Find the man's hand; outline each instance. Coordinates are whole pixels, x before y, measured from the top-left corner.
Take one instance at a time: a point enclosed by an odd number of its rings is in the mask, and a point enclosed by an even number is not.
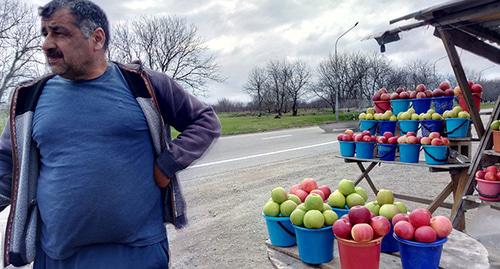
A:
[[[154,176],[156,184],[160,187],[163,188],[167,187],[170,182],[170,179],[159,169],[157,165],[155,165],[154,170]]]

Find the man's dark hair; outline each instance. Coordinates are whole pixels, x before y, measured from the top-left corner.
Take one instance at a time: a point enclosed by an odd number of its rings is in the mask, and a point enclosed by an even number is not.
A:
[[[106,37],[104,47],[106,51],[110,42],[109,25],[107,17],[103,10],[93,2],[86,0],[52,0],[52,1],[38,9],[40,16],[45,19],[49,18],[57,11],[63,8],[68,8],[74,16],[76,20],[76,24],[82,32],[85,37],[89,38],[92,33],[99,27],[103,29]]]

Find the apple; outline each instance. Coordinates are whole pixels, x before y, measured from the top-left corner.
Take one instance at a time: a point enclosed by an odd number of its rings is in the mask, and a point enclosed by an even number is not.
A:
[[[470,118],[470,114],[466,111],[462,111],[458,113],[458,118],[463,118],[468,119]]]
[[[409,216],[410,222],[412,224],[414,228],[418,228],[422,226],[427,226],[430,224],[430,220],[432,216],[429,210],[428,210],[424,208],[417,208],[412,211]]]
[[[351,239],[351,225],[347,219],[342,218],[334,222],[332,229],[335,236],[339,238],[348,239],[348,240]],[[346,216],[348,215],[343,215]]]
[[[314,179],[310,178],[305,178],[300,184],[302,190],[307,191],[305,192],[310,193],[312,190],[317,189],[318,186],[316,181]]]
[[[282,216],[289,217],[294,210],[296,209],[297,205],[294,201],[290,200],[287,200],[280,204],[280,212]]]
[[[399,98],[402,99],[406,99],[410,98],[410,94],[407,92],[403,92],[399,93]]]
[[[269,201],[264,205],[263,210],[264,215],[274,217],[278,216],[280,212],[280,205],[277,203],[273,201]]]
[[[408,136],[407,139],[407,143],[410,144],[418,144],[419,140],[417,137],[413,136]]]
[[[343,140],[344,134],[338,134],[337,136],[337,140],[340,141],[345,141]]]
[[[302,201],[301,200],[297,195],[290,193],[288,195],[288,200],[290,200],[294,202],[295,202],[296,206],[297,205],[301,204]]]
[[[371,222],[370,224],[374,232],[375,237],[380,237],[384,236],[390,232],[391,224],[385,217],[381,216],[376,216],[371,218]]]
[[[431,139],[428,137],[422,137],[421,141],[420,141],[422,145],[430,145],[431,143]]]
[[[454,95],[459,96],[462,94],[461,91],[460,87],[458,86],[457,86],[452,90],[454,91]]]
[[[386,101],[390,100],[390,95],[387,93],[383,93],[382,95],[381,93],[380,100],[382,101]]]
[[[369,210],[370,210],[370,212],[377,216],[378,214],[379,216],[379,211],[380,207],[377,202],[373,201],[368,203],[367,202],[364,206]]]
[[[397,142],[398,137],[392,137],[390,138],[386,141],[390,144],[396,144]]]
[[[407,207],[404,203],[397,201],[393,203],[393,204],[397,206],[400,212],[401,213],[402,213],[406,214],[408,211]]]
[[[363,205],[365,204],[365,200],[360,194],[356,193],[350,193],[346,198],[346,202],[349,208],[359,205]]]
[[[426,90],[425,93],[427,98],[429,98],[433,97],[433,94],[431,90]]]
[[[381,206],[385,204],[393,204],[394,200],[394,196],[392,191],[385,189],[380,189],[377,194],[376,197],[377,203]]]
[[[339,183],[338,186],[338,190],[345,196],[355,192],[355,185],[353,181],[351,180],[346,179],[342,179]]]
[[[327,204],[329,203],[323,203],[323,212],[327,211],[331,211],[332,209],[333,208],[329,205]]]
[[[414,237],[417,242],[428,243],[436,241],[437,237],[436,233],[432,227],[428,226],[420,226],[422,227],[418,227],[415,231]]]
[[[474,93],[481,93],[483,90],[482,86],[479,84],[472,84],[474,85],[470,86],[471,92]]]
[[[303,224],[304,214],[305,216],[306,211],[299,209],[296,208],[291,214],[290,216],[290,220],[292,223],[293,224],[297,226],[302,226]]]
[[[371,141],[370,142],[376,143],[376,136],[371,136]]]
[[[406,136],[410,137],[408,136],[414,136],[415,138],[416,134],[415,132],[408,132],[407,131]]]
[[[361,142],[363,138],[363,135],[361,134],[356,134],[354,137],[354,141],[357,142]]]
[[[356,186],[355,189],[355,193],[359,194],[364,200],[364,201],[368,200],[368,196],[364,188],[360,187],[361,186]]]
[[[346,134],[350,136],[354,135],[354,131],[350,129],[347,129],[343,132]]]
[[[470,89],[474,83],[472,80],[468,80],[468,85]]]
[[[323,200],[321,196],[315,193],[310,193],[305,200],[305,202],[304,203],[307,211],[313,210],[317,210],[322,211],[323,207]]]
[[[380,88],[378,92],[382,94],[383,93],[388,93],[387,89],[385,87],[381,87],[383,88]]]
[[[360,223],[370,223],[371,218],[370,216],[370,212],[366,207],[358,205],[351,208],[350,209],[348,213],[349,221],[349,222],[353,225]]]
[[[372,140],[371,136],[363,136],[362,141],[365,142],[371,142]]]
[[[415,91],[410,91],[409,96],[410,99],[415,99],[417,94],[417,92]]]
[[[450,83],[447,81],[443,81],[439,84],[438,88],[440,88],[442,90],[450,89],[451,87]]]
[[[490,165],[492,166],[488,166],[485,170],[485,172],[491,172],[496,174],[498,172],[498,168],[494,165]]]
[[[301,189],[298,189],[293,192],[290,192],[295,195],[303,202],[304,202],[306,198],[308,195],[309,194],[305,191]]]
[[[481,170],[480,170],[476,172],[475,177],[479,179],[484,179],[485,175],[485,172]]]
[[[409,222],[409,218],[407,214],[399,213],[395,215],[392,219],[392,224],[393,226],[400,221],[405,221]]]
[[[394,231],[398,237],[399,237],[406,240],[412,240],[414,236],[414,232],[415,232],[414,228],[410,222],[404,220],[397,222],[394,226]]]
[[[271,192],[271,197],[273,201],[279,204],[280,204],[287,200],[288,198],[288,196],[286,190],[282,187],[275,187]]]
[[[388,139],[387,138],[383,136],[379,136],[378,138],[377,136],[377,143],[382,144],[386,144],[388,143]]]
[[[388,140],[389,138],[394,136],[392,132],[388,131],[387,131],[383,133],[383,136],[387,138]]]
[[[379,101],[380,99],[381,94],[377,92],[378,93],[376,93],[372,96],[372,100],[375,101]]]
[[[314,189],[316,190],[313,190],[309,193],[312,194],[317,194],[322,198],[323,202],[326,198],[325,194],[323,193],[324,192],[318,189]]]
[[[404,88],[402,87],[398,87],[395,92],[399,94],[403,92],[404,92]]]
[[[431,132],[428,137],[432,139],[441,137],[440,133],[438,132]]]
[[[346,201],[345,200],[345,196],[338,190],[336,190],[328,197],[327,202],[331,207],[340,208],[344,208],[345,206]]]
[[[401,136],[397,138],[397,143],[400,144],[406,144],[407,142],[407,136]]]
[[[379,211],[379,215],[382,216],[386,217],[388,220],[392,220],[392,219],[396,214],[400,213],[399,209],[396,205],[392,204],[385,204],[381,206]]]
[[[433,140],[432,138],[431,145],[435,146],[439,146],[443,145],[443,140],[442,142],[441,138],[434,138]]]
[[[326,210],[322,212],[324,217],[325,221],[324,225],[329,226],[333,225],[333,224],[337,219],[338,221],[338,216],[335,212],[330,209],[331,210]]]
[[[436,216],[431,218],[430,222],[430,226],[433,228],[436,233],[437,237],[442,238],[446,237],[452,232],[453,228],[450,219],[444,216]]]
[[[416,94],[416,98],[418,99],[422,98],[426,98],[426,94],[423,92],[419,92]]]
[[[418,92],[424,92],[426,90],[426,86],[423,84],[419,84],[417,85],[415,90]]]
[[[313,229],[318,229],[323,227],[325,220],[323,215],[321,211],[317,210],[309,210],[305,213],[303,223],[306,228]]]
[[[444,91],[445,96],[454,96],[455,94],[453,89],[450,88],[445,90]]]
[[[450,140],[449,139],[445,137],[441,137],[441,139],[443,143],[444,146],[448,146],[450,144]]]
[[[390,96],[390,100],[400,99],[399,98],[399,94],[395,92],[393,93],[391,93]]]
[[[325,197],[327,198],[329,197],[331,193],[331,189],[326,185],[322,185],[317,188],[323,192]]]
[[[359,224],[354,224],[351,231],[351,235],[354,241],[359,242],[367,242],[372,240],[373,239],[374,233],[373,229],[369,224],[365,223],[357,223]]]
[[[486,172],[484,178],[486,180],[491,181],[495,181],[497,180],[496,175],[496,173],[489,171],[491,172]]]
[[[295,184],[291,187],[290,192],[290,193],[294,193],[296,190],[300,189],[300,184]]]
[[[435,97],[440,97],[445,95],[444,90],[440,89],[441,88],[437,88],[432,91],[432,95]]]

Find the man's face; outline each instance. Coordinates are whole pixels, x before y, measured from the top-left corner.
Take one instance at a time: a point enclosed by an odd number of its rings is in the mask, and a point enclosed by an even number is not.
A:
[[[84,78],[95,56],[92,42],[92,38],[86,38],[76,24],[74,17],[69,9],[64,8],[54,12],[50,18],[46,19],[42,19],[42,34],[45,38],[42,48],[46,56],[47,62],[54,74],[57,74],[65,78],[75,80]]]

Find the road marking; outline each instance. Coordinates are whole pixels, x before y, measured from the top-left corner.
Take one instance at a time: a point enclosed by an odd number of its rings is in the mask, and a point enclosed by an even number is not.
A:
[[[249,159],[266,156],[278,154],[287,152],[294,151],[311,148],[316,147],[338,143],[338,141],[333,141],[329,142],[300,147],[271,152],[253,155],[225,160],[217,161],[194,165],[190,167],[187,168],[187,169],[203,167],[215,165],[232,162],[244,160]]]
[[[289,134],[287,135],[275,136],[262,138],[262,140],[267,140],[276,139],[288,137],[289,137],[293,136]]]

